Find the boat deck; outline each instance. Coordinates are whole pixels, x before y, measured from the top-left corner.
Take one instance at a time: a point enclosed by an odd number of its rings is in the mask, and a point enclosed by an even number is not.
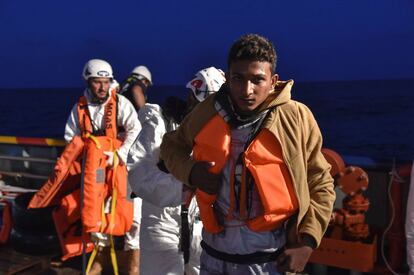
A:
[[[81,258],[75,258],[65,262],[61,262],[58,255],[45,255],[39,256],[20,253],[7,245],[2,245],[0,248],[0,274],[11,275],[36,275],[34,274],[45,275],[53,274],[60,275],[67,275],[80,274],[82,273],[81,266]]]

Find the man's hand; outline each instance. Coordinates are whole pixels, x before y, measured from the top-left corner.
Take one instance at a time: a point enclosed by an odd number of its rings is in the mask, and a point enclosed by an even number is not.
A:
[[[216,164],[213,162],[196,162],[192,168],[190,174],[190,179],[189,177],[190,184],[209,194],[217,194],[221,185],[221,174],[216,174],[209,172],[209,168],[213,167]]]
[[[313,249],[309,246],[303,244],[299,244],[293,247],[286,248],[284,252],[276,259],[277,266],[277,270],[282,273],[285,272],[291,272],[295,273],[303,271],[312,253]]]

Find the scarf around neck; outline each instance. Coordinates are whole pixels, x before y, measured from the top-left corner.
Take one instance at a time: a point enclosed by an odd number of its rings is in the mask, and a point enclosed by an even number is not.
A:
[[[238,114],[230,97],[228,91],[228,89],[224,84],[221,89],[217,93],[215,97],[215,102],[214,106],[217,111],[230,126],[230,127],[239,129],[244,128],[251,126],[257,122],[262,122],[268,111],[268,108],[260,112],[254,112],[247,116],[243,116]]]

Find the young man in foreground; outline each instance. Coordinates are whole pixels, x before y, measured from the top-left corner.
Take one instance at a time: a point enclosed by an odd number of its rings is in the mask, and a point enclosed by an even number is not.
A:
[[[285,271],[298,272],[303,270],[313,250],[318,246],[329,221],[335,198],[333,180],[329,173],[330,167],[321,153],[322,137],[317,124],[310,110],[304,105],[291,99],[292,81],[280,81],[275,73],[276,55],[273,45],[265,38],[255,34],[244,36],[234,43],[229,53],[227,79],[220,91],[197,106],[184,120],[178,130],[164,135],[161,151],[161,156],[170,172],[181,181],[196,189],[201,218],[204,226],[201,261],[201,274],[278,274]]]

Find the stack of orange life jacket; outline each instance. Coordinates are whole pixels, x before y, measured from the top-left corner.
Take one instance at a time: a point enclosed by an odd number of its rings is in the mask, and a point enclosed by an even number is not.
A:
[[[62,261],[82,253],[82,243],[86,243],[85,252],[91,252],[93,247],[88,233],[98,232],[113,235],[123,235],[130,229],[133,219],[133,202],[128,197],[127,172],[125,164],[120,164],[113,167],[108,167],[104,152],[109,151],[114,152],[114,158],[117,149],[122,145],[122,141],[117,139],[117,97],[116,92],[112,91],[111,96],[105,107],[104,122],[105,128],[105,134],[101,136],[95,136],[94,134],[86,98],[82,95],[77,106],[77,110],[82,136],[75,136],[65,148],[57,162],[54,171],[42,188],[38,191],[30,202],[28,208],[38,208],[56,205],[53,215],[56,228],[61,244],[63,254]]]

